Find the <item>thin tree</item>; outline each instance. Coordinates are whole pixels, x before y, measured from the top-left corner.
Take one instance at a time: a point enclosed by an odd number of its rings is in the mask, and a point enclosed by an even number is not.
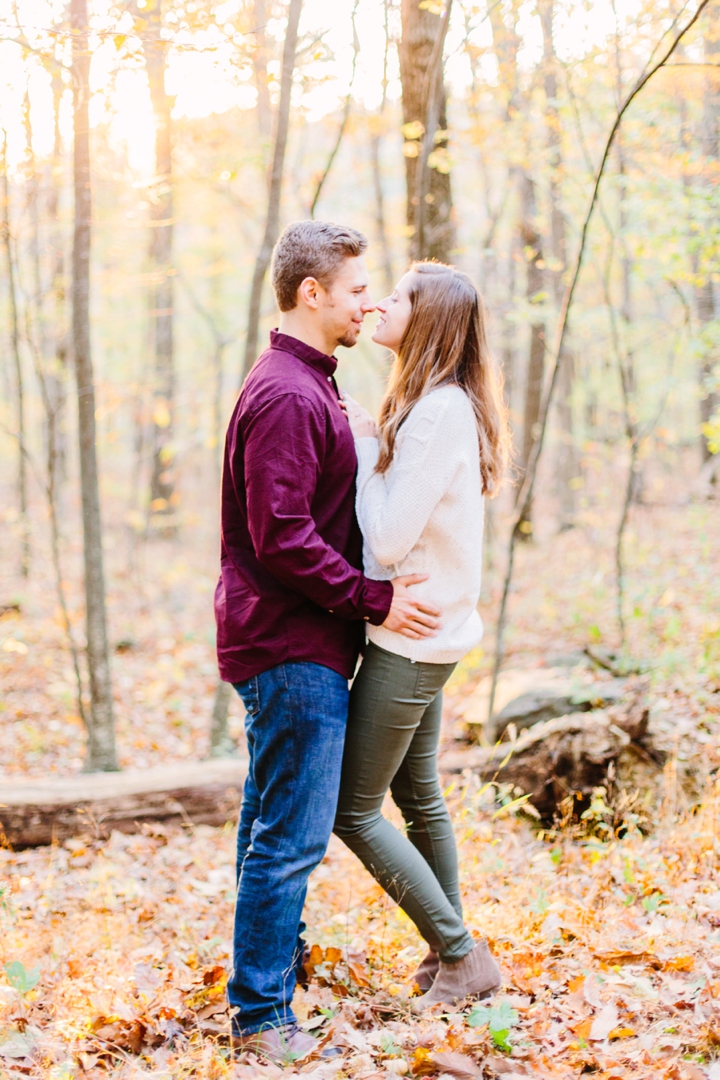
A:
[[[257,97],[256,117],[258,128],[258,133],[262,142],[269,141],[272,118],[268,82],[268,55],[266,25],[267,21],[267,6],[265,0],[253,0],[253,25],[252,35],[254,39],[254,46],[252,52],[253,75]]]
[[[381,149],[382,127],[386,110],[388,79],[388,58],[390,41],[389,28],[389,0],[383,0],[384,28],[384,42],[382,80],[382,92],[380,104],[377,114],[371,118],[371,135],[370,139],[371,163],[375,204],[375,219],[377,238],[380,249],[384,291],[387,295],[392,291],[394,279],[391,253],[387,230],[384,193],[381,172]]]
[[[108,642],[95,420],[96,404],[90,333],[91,179],[88,106],[90,97],[89,78],[90,63],[87,0],[71,0],[73,113],[74,124],[73,157],[74,204],[75,210],[72,261],[72,338],[77,386],[80,474],[83,529],[88,673],[90,688],[90,711],[86,765],[86,771],[112,771],[118,768],[116,750]]]
[[[25,391],[20,347],[17,287],[10,224],[10,195],[7,160],[7,134],[3,128],[2,159],[2,216],[0,226],[5,253],[9,300],[11,349],[15,373],[17,410],[16,419],[18,446],[17,479],[20,529],[21,534],[20,571],[22,577],[27,578],[30,570],[30,544],[27,496],[27,468],[23,449],[26,443],[25,428]]]
[[[402,32],[399,53],[402,94],[404,148],[407,192],[406,215],[410,255],[414,259],[434,258],[448,262],[456,245],[448,151],[447,114],[447,96],[443,78],[444,48],[449,22],[452,0],[446,0],[442,12],[438,14],[436,5],[421,4],[416,0],[401,0]]]
[[[561,186],[563,169],[561,121],[558,102],[557,60],[555,49],[554,32],[556,5],[555,0],[541,0],[538,5],[543,37],[543,76],[545,96],[545,110],[544,115],[549,162],[550,242],[553,264],[545,271],[552,289],[556,310],[560,310],[564,291],[564,276],[567,270],[566,229],[565,217],[561,207]],[[572,401],[575,365],[572,350],[566,346],[560,364],[557,410],[560,440],[557,464],[557,477],[560,499],[560,530],[569,529],[574,525],[576,512],[576,489],[574,485],[578,471],[577,453],[575,448]]]
[[[708,172],[714,177],[720,160],[720,72],[713,69],[715,65],[720,66],[720,16],[717,5],[711,6],[708,11],[706,31],[704,35],[704,58],[708,66],[705,76],[702,123],[702,140],[703,154]],[[711,422],[720,403],[720,398],[711,388],[714,368],[718,360],[717,347],[713,348],[710,344],[711,339],[710,326],[720,314],[715,295],[715,289],[710,266],[696,269],[696,310],[702,336],[707,341],[698,371],[700,398],[700,423],[702,429]],[[703,463],[707,462],[713,455],[706,437],[701,434],[701,455]],[[708,186],[716,181],[710,179]]]
[[[51,265],[50,274],[50,285],[52,297],[52,332],[54,340],[54,359],[48,366],[47,375],[48,402],[53,416],[53,441],[51,446],[48,434],[48,462],[52,456],[56,476],[56,488],[59,496],[62,483],[67,477],[67,440],[65,416],[67,389],[68,341],[64,237],[59,215],[59,209],[63,168],[63,154],[60,124],[60,111],[63,87],[59,64],[52,63],[53,123],[53,148],[46,210],[48,221]]]
[[[297,50],[299,21],[302,8],[302,0],[290,0],[283,52],[279,102],[277,112],[268,197],[263,237],[255,262],[248,312],[246,337],[241,382],[245,379],[256,359],[262,294],[264,284],[271,258],[273,248],[279,232],[280,208],[285,157],[288,139],[292,86]]]
[[[589,231],[597,204],[601,182],[604,177],[613,146],[624,116],[632,103],[649,81],[666,63],[686,34],[696,23],[711,0],[700,0],[695,11],[682,28],[677,29],[677,18],[670,29],[671,41],[657,61],[652,62],[661,47],[661,41],[653,51],[651,58],[618,109],[605,143],[593,185],[589,203],[582,225],[578,250],[560,313],[551,375],[544,398],[538,435],[522,486],[509,536],[506,568],[496,633],[496,647],[485,734],[491,743],[495,739],[494,704],[498,678],[504,656],[504,636],[508,599],[513,576],[515,550],[519,535],[519,525],[532,501],[537,474],[537,467],[543,446],[549,412],[558,378],[560,362],[569,326],[569,317],[578,281],[583,267]]]
[[[146,29],[141,35],[155,123],[155,175],[150,190],[150,281],[149,310],[155,362],[153,394],[153,452],[150,488],[150,508],[153,513],[169,516],[173,514],[176,503],[173,442],[173,419],[175,387],[173,313],[174,297],[172,269],[173,248],[172,97],[165,90],[166,43],[162,38],[162,0],[148,0],[140,13],[146,24]]]
[[[538,220],[535,183],[528,163],[520,172],[521,196],[520,236],[526,267],[526,301],[531,314],[528,359],[525,392],[521,468],[526,470],[531,459],[534,445],[538,436],[545,370],[546,328],[544,314],[540,305],[544,302],[544,265],[543,239]],[[528,502],[525,513],[518,526],[519,539],[529,540],[532,535],[532,502]]]
[[[356,27],[356,16],[359,0],[355,0],[351,15],[351,20],[353,36],[353,57],[351,67],[351,75],[347,94],[343,106],[340,123],[337,134],[325,166],[317,179],[313,196],[310,204],[309,217],[314,220],[317,205],[338,153],[349,121],[352,99],[352,95],[355,79],[360,45]]]

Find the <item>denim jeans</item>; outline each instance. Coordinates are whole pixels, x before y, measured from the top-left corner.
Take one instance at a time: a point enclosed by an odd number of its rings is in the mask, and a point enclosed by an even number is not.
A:
[[[349,695],[347,679],[330,669],[308,661],[279,665],[234,687],[245,704],[249,765],[239,823],[237,856],[238,882],[235,914],[233,972],[228,984],[228,998],[233,1011],[233,1034],[251,1034],[270,1026],[280,1027],[294,1022],[291,1005],[302,948],[301,921],[309,874],[324,856],[332,830],[338,795]]]

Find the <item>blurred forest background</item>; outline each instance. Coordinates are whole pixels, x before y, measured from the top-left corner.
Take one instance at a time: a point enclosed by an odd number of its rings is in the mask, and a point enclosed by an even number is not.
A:
[[[646,527],[649,542],[711,516],[719,449],[718,175],[720,167],[720,17],[719,5],[503,0],[486,4],[338,0],[337,4],[191,0],[73,1],[16,0],[4,9],[0,46],[2,153],[1,427],[3,651],[11,682],[5,705],[4,769],[77,768],[82,760],[82,719],[90,725],[89,764],[103,769],[117,764],[112,723],[121,725],[121,760],[146,765],[160,745],[173,755],[202,752],[215,690],[210,599],[217,569],[217,510],[223,431],[240,385],[277,318],[266,275],[271,246],[284,222],[311,216],[351,223],[369,235],[373,292],[384,295],[414,256],[452,260],[475,277],[487,299],[494,352],[504,369],[517,451],[514,484],[489,509],[485,602],[494,604],[507,530],[544,545],[550,594],[559,585],[558,536],[567,530],[586,551],[588,578],[562,617],[611,647],[627,646],[627,633],[673,639],[672,601],[658,579],[613,600],[638,552],[633,530]],[[587,233],[553,392],[538,481],[520,521],[513,521],[514,503],[541,429],[563,299],[573,275],[594,181],[617,113],[652,66],[666,61],[632,100],[612,142]],[[388,358],[366,336],[339,360],[342,386],[373,410],[382,396]],[[716,653],[720,627],[710,619],[701,647]],[[488,663],[494,647],[490,634],[478,663]]]
[[[0,1074],[11,1076],[259,1076],[258,1065],[230,1067],[224,989],[231,948],[236,804],[193,819],[176,799],[140,829],[120,796],[126,779],[184,767],[234,791],[242,770],[242,707],[217,676],[212,598],[218,572],[218,509],[223,432],[241,385],[277,318],[267,276],[272,245],[285,223],[310,216],[353,225],[367,234],[373,295],[384,296],[414,257],[449,260],[476,278],[488,304],[492,349],[504,372],[517,455],[500,497],[486,505],[483,643],[459,665],[447,690],[441,762],[458,836],[466,916],[500,956],[508,992],[497,1006],[430,1022],[409,1016],[407,977],[422,953],[414,929],[336,841],[312,881],[307,906],[316,973],[297,1013],[342,1054],[317,1076],[578,1077],[718,1080],[720,1033],[718,839],[720,676],[720,10],[719,0],[286,0],[3,0],[0,12],[0,811],[9,842],[0,855]],[[389,363],[367,328],[356,349],[340,351],[339,384],[375,412]],[[61,797],[82,805],[70,824]]]

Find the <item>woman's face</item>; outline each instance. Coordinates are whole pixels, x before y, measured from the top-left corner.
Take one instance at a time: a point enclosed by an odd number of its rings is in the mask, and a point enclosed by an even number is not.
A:
[[[413,274],[409,271],[400,280],[391,295],[377,303],[376,308],[381,314],[371,339],[397,353],[402,341],[410,319],[412,309],[410,291]]]

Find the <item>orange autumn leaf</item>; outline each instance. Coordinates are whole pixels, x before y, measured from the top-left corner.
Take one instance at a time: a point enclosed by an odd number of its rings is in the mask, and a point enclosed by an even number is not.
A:
[[[680,955],[662,963],[662,969],[667,971],[690,972],[694,969],[695,962],[693,956],[683,956]]]
[[[573,1033],[580,1039],[587,1041],[589,1038],[592,1025],[592,1018],[590,1017],[584,1019],[572,1027]]]
[[[608,1038],[612,1040],[631,1037],[635,1035],[635,1031],[632,1027],[626,1026],[619,1026],[610,1032]]]
[[[419,1047],[414,1050],[411,1059],[411,1071],[414,1076],[419,1076],[430,1075],[437,1072],[437,1067],[431,1057],[431,1051],[425,1047]]]

